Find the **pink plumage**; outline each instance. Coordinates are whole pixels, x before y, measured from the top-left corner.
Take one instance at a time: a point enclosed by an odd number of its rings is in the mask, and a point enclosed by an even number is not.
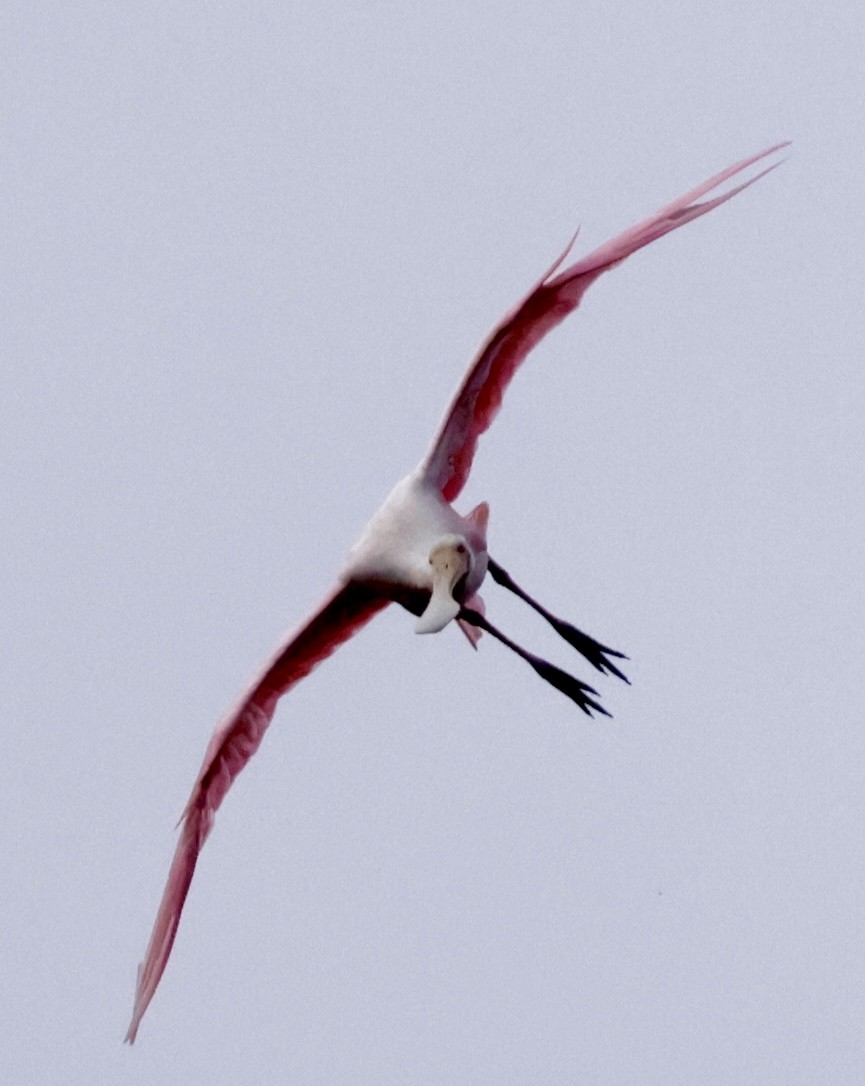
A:
[[[534,346],[579,305],[586,290],[598,277],[639,249],[721,205],[774,169],[777,163],[729,191],[701,204],[694,201],[745,169],[788,145],[781,143],[730,166],[642,222],[618,235],[563,272],[554,275],[571,251],[576,235],[553,265],[516,307],[510,311],[487,337],[461,383],[423,464],[447,502],[455,500],[467,481],[479,438],[490,426],[500,408],[505,390],[516,372]]]
[[[274,714],[278,699],[382,609],[389,601],[356,584],[349,584],[333,592],[315,614],[304,623],[271,660],[212,737],[200,771],[181,819],[181,833],[147,950],[138,971],[134,1009],[126,1040],[134,1042],[141,1019],[158,985],[168,960],[199,854],[212,827],[215,814],[232,783],[256,751]]]
[[[279,699],[392,600],[419,616],[418,632],[435,632],[455,618],[474,646],[483,629],[527,661],[535,671],[588,713],[603,712],[594,689],[515,644],[488,621],[478,590],[486,572],[540,613],[598,672],[625,677],[609,657],[623,657],[550,613],[522,590],[486,552],[487,508],[485,502],[463,517],[450,505],[466,484],[479,438],[491,425],[514,373],[540,339],[578,306],[586,290],[599,276],[642,247],[715,208],[769,172],[772,166],[727,192],[699,204],[701,196],[783,147],[781,143],[731,166],[560,273],[574,240],[536,285],[488,336],[467,372],[421,465],[394,489],[351,552],[336,589],[275,654],[212,737],[181,820],[180,836],[147,950],[139,968],[133,1015],[125,1040],[133,1042],[168,961],[197,861],[221,803],[236,777],[257,750],[272,719]]]

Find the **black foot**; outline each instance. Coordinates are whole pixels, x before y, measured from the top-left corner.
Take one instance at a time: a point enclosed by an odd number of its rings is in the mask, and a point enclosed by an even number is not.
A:
[[[591,718],[595,711],[609,718],[611,714],[589,695],[593,694],[597,696],[597,692],[593,688],[560,669],[547,661],[536,658],[528,661],[537,673],[550,684],[569,698],[585,713]]]
[[[517,585],[503,568],[490,558],[488,562],[488,571],[496,582],[515,594],[534,609],[574,648],[598,671],[615,675],[625,682],[630,682],[623,673],[609,658],[628,659],[625,654],[604,645],[571,624],[553,615]]]
[[[592,718],[594,711],[610,718],[609,713],[591,695],[597,696],[597,691],[549,662],[529,652],[514,642],[489,622],[484,616],[470,608],[463,607],[458,614],[460,619],[485,631],[498,640],[528,663],[538,675],[574,702],[583,712]]]

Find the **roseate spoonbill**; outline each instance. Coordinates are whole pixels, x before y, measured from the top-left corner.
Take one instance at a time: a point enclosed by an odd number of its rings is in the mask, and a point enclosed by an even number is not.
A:
[[[479,438],[491,426],[510,380],[536,343],[578,306],[585,291],[598,277],[642,247],[719,206],[777,166],[777,162],[728,191],[699,203],[700,198],[731,178],[787,145],[779,144],[726,169],[561,272],[574,240],[518,305],[502,319],[482,345],[455,394],[425,458],[413,472],[396,485],[352,549],[335,588],[314,613],[280,647],[212,736],[181,820],[181,832],[149,944],[138,972],[133,1017],[125,1040],[131,1043],[165,969],[199,854],[229,787],[259,746],[280,698],[390,602],[397,602],[417,617],[416,632],[434,634],[454,619],[474,646],[484,630],[519,655],[543,678],[574,701],[586,714],[605,713],[593,688],[511,641],[487,620],[478,592],[486,572],[542,615],[597,671],[626,679],[614,661],[624,657],[549,612],[518,586],[487,551],[488,506],[484,502],[463,517],[452,505],[467,481]]]

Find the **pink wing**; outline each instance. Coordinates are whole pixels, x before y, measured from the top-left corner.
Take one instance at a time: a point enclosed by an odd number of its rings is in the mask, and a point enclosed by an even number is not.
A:
[[[572,248],[575,237],[548,271],[518,305],[504,317],[482,345],[446,413],[430,449],[421,466],[449,503],[457,497],[467,480],[479,438],[488,429],[499,410],[505,390],[532,348],[578,306],[586,290],[599,276],[642,247],[719,206],[776,167],[776,163],[730,191],[698,204],[699,198],[748,167],[788,145],[784,142],[732,165],[639,224],[617,236],[574,265],[555,275]]]
[[[352,582],[334,591],[313,616],[301,626],[265,668],[210,740],[201,769],[181,819],[181,832],[162,899],[143,962],[139,965],[134,1010],[126,1041],[133,1043],[142,1017],[158,985],[168,960],[199,854],[212,827],[215,814],[232,783],[258,748],[273,716],[278,699],[365,624],[389,602],[370,589]]]

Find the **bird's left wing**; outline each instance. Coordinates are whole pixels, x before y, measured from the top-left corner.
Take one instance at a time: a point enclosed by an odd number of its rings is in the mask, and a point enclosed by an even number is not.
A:
[[[630,228],[564,271],[556,273],[570,252],[575,237],[549,270],[511,312],[505,316],[484,342],[450,404],[421,468],[449,503],[456,498],[467,481],[479,437],[488,429],[499,410],[505,390],[519,367],[536,344],[578,306],[586,290],[601,275],[640,248],[719,206],[767,173],[774,165],[728,191],[699,203],[700,198],[735,175],[787,145],[782,143],[730,166],[636,226]]]
[[[159,983],[170,954],[199,853],[213,825],[214,816],[233,781],[255,753],[271,721],[279,698],[372,618],[389,601],[365,586],[352,581],[336,589],[307,621],[301,625],[266,666],[211,738],[198,776],[181,819],[180,836],[144,960],[139,967],[133,1015],[125,1040],[133,1042],[143,1015]]]

